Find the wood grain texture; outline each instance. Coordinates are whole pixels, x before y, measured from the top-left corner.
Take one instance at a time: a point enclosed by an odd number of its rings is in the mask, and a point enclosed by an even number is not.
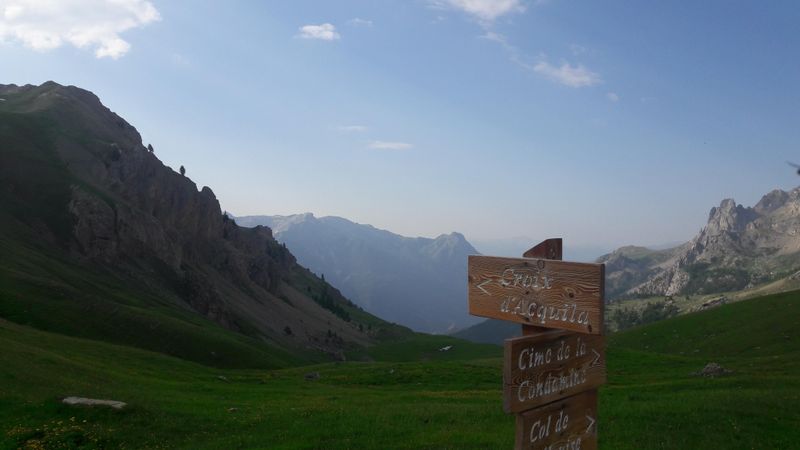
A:
[[[560,238],[550,238],[541,242],[524,253],[522,257],[529,258],[537,258],[555,260],[561,260],[563,255],[563,240]]]
[[[486,256],[468,256],[468,294],[469,312],[474,315],[548,328],[564,329],[589,334],[601,334],[603,326],[604,276],[604,265],[539,259],[490,257]]]
[[[523,411],[562,399],[600,386],[606,382],[605,341],[603,336],[591,335],[555,330],[506,340],[504,347],[503,394],[503,409],[508,413]]]
[[[537,258],[555,260],[563,260],[563,242],[562,238],[550,238],[541,242],[525,252],[522,256],[525,258]],[[549,329],[525,324],[522,324],[522,335],[525,336],[535,334],[543,331],[547,331]]]
[[[542,407],[517,415],[517,420],[515,444],[515,449],[546,450],[564,449],[597,450],[597,390],[591,390]]]

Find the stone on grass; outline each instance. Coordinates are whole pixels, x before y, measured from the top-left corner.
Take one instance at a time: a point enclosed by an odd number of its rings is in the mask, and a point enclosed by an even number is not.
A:
[[[702,370],[692,374],[697,376],[712,377],[727,375],[733,372],[723,367],[717,363],[713,362],[709,362]]]
[[[112,400],[96,399],[85,398],[81,397],[75,397],[71,396],[63,399],[62,403],[70,405],[100,406],[107,406],[116,409],[120,410],[127,406],[127,403],[119,401]]]

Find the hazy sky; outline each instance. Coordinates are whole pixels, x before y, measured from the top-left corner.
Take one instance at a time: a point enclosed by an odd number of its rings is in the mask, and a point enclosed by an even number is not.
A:
[[[711,2],[520,0],[217,1],[63,0],[59,2],[0,0],[0,83],[40,83],[49,79],[89,89],[136,127],[166,165],[185,165],[191,179],[214,190],[225,209],[235,214],[287,214],[311,211],[318,215],[336,215],[408,235],[430,236],[460,230],[469,238],[564,237],[567,243],[607,246],[689,240],[706,221],[708,210],[726,196],[750,206],[772,188],[794,188],[799,179],[784,161],[800,159],[800,1]]]

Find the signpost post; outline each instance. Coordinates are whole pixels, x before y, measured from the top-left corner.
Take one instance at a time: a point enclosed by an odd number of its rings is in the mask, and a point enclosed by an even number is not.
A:
[[[468,300],[470,314],[522,323],[523,336],[506,340],[504,348],[503,392],[503,409],[508,413],[517,413],[516,449],[558,450],[597,449],[597,388],[606,382],[605,341],[603,335],[604,289],[604,265],[560,261],[562,253],[562,239],[549,239],[525,252],[524,258],[503,258],[483,256],[468,256]]]

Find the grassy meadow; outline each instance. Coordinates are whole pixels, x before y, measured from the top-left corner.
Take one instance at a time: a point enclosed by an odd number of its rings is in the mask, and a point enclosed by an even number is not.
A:
[[[512,448],[515,420],[501,411],[501,352],[499,347],[472,345],[452,338],[423,335],[374,347],[368,352],[375,362],[341,362],[274,370],[219,369],[141,349],[55,334],[0,320],[0,448],[194,448],[199,449],[274,448],[278,449],[411,448],[417,449]],[[602,449],[794,449],[800,441],[800,293],[794,292],[744,301],[634,329],[608,337],[608,384],[600,390],[599,432]],[[119,400],[130,404],[126,409],[72,407],[61,404],[59,399],[70,395]],[[716,379],[691,375],[713,360],[734,372]],[[446,353],[437,350],[446,344],[454,347]]]

